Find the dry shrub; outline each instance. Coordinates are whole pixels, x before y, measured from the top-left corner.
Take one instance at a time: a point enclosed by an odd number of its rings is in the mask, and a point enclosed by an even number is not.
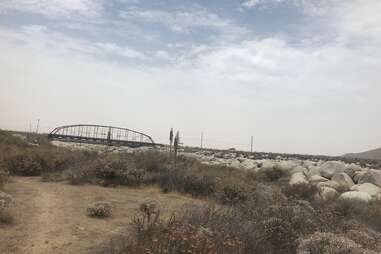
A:
[[[315,196],[318,192],[318,188],[314,185],[306,183],[302,183],[300,184],[292,185],[288,185],[283,188],[283,193],[288,197],[294,199],[300,199],[309,201],[313,201],[315,198]]]
[[[191,194],[193,196],[208,196],[215,192],[215,182],[213,178],[209,176],[187,175],[184,179],[184,192],[187,193]]]
[[[380,247],[381,243],[380,234],[370,229],[366,228],[358,228],[354,229],[351,229],[344,235],[348,238],[352,240],[356,243],[361,245],[364,248],[368,248],[374,250]]]
[[[153,220],[147,225],[147,215],[145,212],[134,220],[135,228],[139,229],[137,232],[137,239],[135,245],[130,249],[130,253],[244,253],[244,246],[238,235],[231,231],[226,231],[229,221],[223,220],[224,214],[216,214],[216,210],[208,209],[202,210],[191,210],[181,216],[175,216],[166,221],[159,218],[157,213]]]
[[[359,215],[361,216],[359,219],[375,230],[379,232],[381,232],[381,202],[379,201],[375,201],[366,206],[365,207]]]
[[[12,196],[0,191],[0,224],[11,224],[13,221],[13,217],[9,211],[7,209],[11,206],[12,206],[14,202]]]
[[[255,179],[260,181],[271,182],[277,181],[281,179],[283,177],[287,175],[284,171],[279,168],[275,166],[275,167],[267,169],[262,169],[257,172],[255,176]]]
[[[88,152],[75,152],[60,148],[50,147],[42,147],[31,148],[25,149],[20,149],[16,152],[8,156],[3,159],[3,166],[12,174],[24,176],[38,176],[44,173],[48,173],[62,171],[76,164],[81,163],[85,161],[91,161],[95,159],[96,154]]]
[[[300,242],[299,249],[300,251],[304,251],[310,254],[362,254],[365,250],[361,246],[350,239],[342,236],[331,233],[325,233],[317,232],[304,239]]]
[[[8,173],[0,164],[0,191],[3,188],[8,179]]]
[[[111,204],[108,202],[96,202],[92,204],[90,204],[87,208],[87,215],[91,217],[103,218],[110,217],[111,215]]]
[[[4,210],[0,209],[0,226],[1,224],[6,225],[13,224],[14,220],[14,218],[12,214],[8,210]]]
[[[5,159],[4,164],[7,169],[13,174],[24,176],[37,176],[41,174],[43,170],[42,162],[42,158],[37,154],[33,152],[22,152],[24,153],[17,154],[12,156]]]
[[[229,183],[221,187],[221,191],[220,189],[216,194],[218,201],[219,201],[223,204],[228,205],[236,205],[247,201],[252,194],[254,190],[254,186],[252,186],[245,184],[244,184]]]
[[[135,162],[137,168],[141,168],[146,170],[150,172],[159,172],[164,170],[167,169],[167,165],[171,163],[168,155],[157,151],[147,151],[143,152],[138,152],[134,154],[134,164]]]

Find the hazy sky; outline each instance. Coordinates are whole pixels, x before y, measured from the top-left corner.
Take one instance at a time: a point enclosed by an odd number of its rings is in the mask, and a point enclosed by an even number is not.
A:
[[[37,119],[41,119],[41,129],[46,132],[59,125],[81,123],[103,124],[131,128],[151,134],[156,142],[166,142],[170,127],[180,130],[183,142],[187,145],[200,145],[200,132],[204,132],[206,146],[212,147],[250,149],[250,136],[254,136],[254,149],[261,151],[339,155],[348,152],[367,150],[381,145],[381,0],[156,0],[0,0],[0,128],[28,130],[30,121],[34,127]]]

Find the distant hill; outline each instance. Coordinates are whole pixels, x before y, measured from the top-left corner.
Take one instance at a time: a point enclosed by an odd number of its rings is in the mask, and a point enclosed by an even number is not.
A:
[[[381,148],[377,148],[379,149],[376,149],[364,152],[358,153],[351,153],[343,155],[343,157],[352,158],[369,159],[376,159],[381,160]]]

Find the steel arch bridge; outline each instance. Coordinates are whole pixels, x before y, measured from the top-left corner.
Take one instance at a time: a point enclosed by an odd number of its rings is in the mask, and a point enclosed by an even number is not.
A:
[[[91,125],[80,124],[74,125],[61,126],[54,129],[47,137],[51,140],[55,140],[67,142],[72,142],[94,144],[100,144],[112,146],[126,146],[131,147],[154,146],[161,145],[155,143],[153,139],[149,136],[143,133],[129,129],[109,126],[95,125]]]

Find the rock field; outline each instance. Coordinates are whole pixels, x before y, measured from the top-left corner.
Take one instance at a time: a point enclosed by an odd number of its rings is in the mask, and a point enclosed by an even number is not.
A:
[[[194,158],[206,165],[215,165],[233,167],[241,170],[258,172],[275,168],[280,169],[290,176],[289,185],[306,184],[312,184],[318,187],[321,198],[326,199],[330,199],[335,198],[349,200],[360,200],[365,202],[369,202],[373,199],[381,199],[381,170],[368,167],[362,167],[357,164],[351,164],[340,161],[308,160],[285,158],[279,156],[274,159],[256,159],[253,155],[249,155],[233,151],[219,152],[205,150],[194,152],[185,152],[181,149],[180,154],[185,156]],[[99,145],[68,143],[53,141],[53,145],[75,149],[88,150],[100,152],[131,152],[142,150],[148,150],[153,148],[144,148],[110,147]],[[168,149],[164,147],[159,149],[163,151]]]

